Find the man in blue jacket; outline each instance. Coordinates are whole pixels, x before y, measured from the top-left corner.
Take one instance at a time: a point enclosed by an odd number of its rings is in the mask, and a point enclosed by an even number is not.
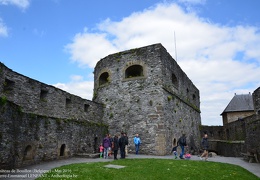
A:
[[[134,136],[134,140],[136,155],[137,155],[139,151],[139,147],[141,143],[141,141],[139,135],[140,134],[136,134],[135,138]]]

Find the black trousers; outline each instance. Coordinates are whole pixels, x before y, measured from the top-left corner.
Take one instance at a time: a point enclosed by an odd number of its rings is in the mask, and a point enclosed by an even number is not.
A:
[[[114,150],[114,159],[117,159],[118,150]]]
[[[125,146],[121,146],[120,149],[121,158],[125,158]]]

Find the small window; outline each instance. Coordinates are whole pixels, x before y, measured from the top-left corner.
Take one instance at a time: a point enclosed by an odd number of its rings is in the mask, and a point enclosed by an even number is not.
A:
[[[40,95],[40,99],[42,100],[46,99],[48,92],[47,90],[41,90]]]
[[[105,72],[101,74],[99,78],[99,86],[103,85],[109,82],[109,73],[107,72]]]
[[[84,111],[87,112],[88,112],[88,110],[90,106],[89,104],[84,104]]]
[[[70,107],[71,103],[71,99],[67,98],[66,99],[66,106],[67,108]]]
[[[178,88],[178,80],[176,76],[174,75],[176,74],[172,74],[172,82],[175,87]]]
[[[133,65],[129,67],[128,67],[125,72],[125,78],[139,77],[144,76],[143,69],[144,68],[140,65]]]
[[[9,91],[13,90],[15,83],[15,82],[8,79],[5,79],[4,86],[4,91]]]
[[[192,97],[193,99],[194,101],[196,99],[196,95],[194,93]]]

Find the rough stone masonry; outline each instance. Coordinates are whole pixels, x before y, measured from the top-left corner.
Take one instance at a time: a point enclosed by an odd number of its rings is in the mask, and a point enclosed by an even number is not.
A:
[[[149,46],[130,50],[110,55],[100,60],[95,67],[94,76],[95,83],[94,86],[94,95],[93,100],[97,102],[105,105],[103,120],[109,124],[109,132],[113,134],[123,131],[127,133],[131,143],[129,147],[131,152],[135,149],[132,140],[136,133],[140,134],[142,141],[141,153],[149,154],[162,155],[168,154],[171,150],[172,146],[176,143],[179,137],[184,133],[186,134],[190,150],[194,152],[198,150],[200,136],[199,127],[201,125],[200,110],[200,100],[199,91],[175,61],[161,44],[155,44]]]
[[[40,82],[15,72],[0,63],[0,120],[1,124],[0,135],[0,168],[13,168],[48,160],[53,160],[76,155],[78,153],[92,153],[97,152],[98,146],[107,132],[113,135],[125,131],[128,135],[130,144],[128,149],[133,152],[134,148],[132,140],[136,132],[141,135],[142,143],[140,153],[158,155],[165,155],[170,153],[172,146],[176,144],[179,137],[185,132],[191,153],[197,152],[199,148],[200,134],[199,129],[201,124],[200,111],[200,98],[199,91],[175,61],[160,43],[144,47],[121,52],[109,55],[98,62],[94,71],[94,93],[92,101],[76,96],[52,86]]]

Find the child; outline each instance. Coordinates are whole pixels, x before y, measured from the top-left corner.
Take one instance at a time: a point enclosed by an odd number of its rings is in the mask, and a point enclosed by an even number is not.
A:
[[[191,157],[192,156],[188,153],[185,154],[185,159],[188,159],[188,161]]]
[[[99,147],[100,154],[100,158],[102,158],[103,154],[104,147],[103,147],[101,143]]]
[[[170,152],[174,154],[176,160],[178,155],[177,153],[177,149],[178,145],[174,147],[173,147],[172,151]]]

